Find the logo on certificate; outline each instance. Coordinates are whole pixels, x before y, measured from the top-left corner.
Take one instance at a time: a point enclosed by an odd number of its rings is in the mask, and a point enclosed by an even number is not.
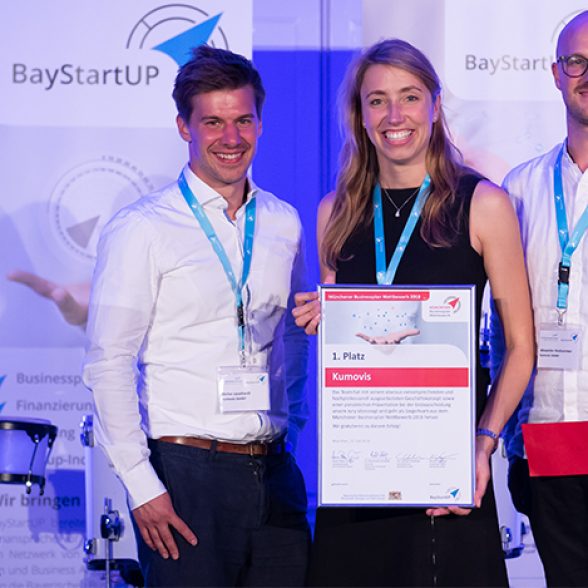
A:
[[[449,488],[448,491],[449,495],[454,499],[457,500],[460,496],[460,489],[458,488]]]
[[[423,320],[431,322],[460,322],[468,320],[469,304],[470,306],[469,294],[462,291],[456,291],[451,292],[446,291],[435,291],[431,292],[431,299],[423,304]]]
[[[460,297],[456,296],[450,296],[445,299],[444,303],[451,309],[450,313],[454,314],[460,310],[461,306],[461,302]]]

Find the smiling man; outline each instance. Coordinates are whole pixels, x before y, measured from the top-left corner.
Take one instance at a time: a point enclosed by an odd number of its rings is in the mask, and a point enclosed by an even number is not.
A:
[[[246,176],[262,131],[261,114],[265,93],[258,73],[247,59],[228,51],[201,46],[177,75],[173,96],[178,110],[177,122],[180,135],[188,144],[189,160],[177,182],[125,208],[110,221],[101,237],[91,296],[88,328],[89,346],[84,369],[84,379],[93,392],[96,410],[96,435],[127,490],[138,539],[140,560],[147,586],[293,586],[304,584],[309,538],[304,482],[289,450],[306,418],[304,391],[307,349],[305,334],[294,326],[288,306],[292,306],[292,293],[304,289],[302,235],[299,218],[293,207],[255,186]]]
[[[509,463],[509,484],[515,505],[529,515],[534,536],[549,586],[588,586],[588,462],[586,444],[588,437],[588,298],[586,291],[588,264],[588,244],[585,233],[588,226],[588,10],[574,17],[562,30],[558,40],[556,60],[552,67],[555,84],[561,93],[566,112],[567,138],[549,152],[519,166],[508,174],[504,182],[517,210],[531,288],[538,355],[537,369],[518,410],[505,429]],[[493,314],[493,352],[502,346],[498,318]],[[526,423],[524,429],[524,447],[521,425]]]

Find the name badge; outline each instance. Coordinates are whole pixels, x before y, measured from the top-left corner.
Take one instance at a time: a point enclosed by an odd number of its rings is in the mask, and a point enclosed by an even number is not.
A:
[[[270,409],[269,377],[268,372],[258,367],[252,366],[243,367],[235,366],[219,367],[217,371],[217,378],[220,412],[225,413],[249,411],[266,411]]]
[[[545,324],[540,326],[538,349],[538,359],[537,364],[539,368],[550,369],[570,369],[575,370],[581,367],[582,330],[579,326],[569,325],[563,327],[553,324]]]

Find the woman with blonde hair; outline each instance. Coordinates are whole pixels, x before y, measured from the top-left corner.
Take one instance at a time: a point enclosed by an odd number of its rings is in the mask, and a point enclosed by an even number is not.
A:
[[[364,51],[348,70],[340,96],[344,141],[335,192],[325,197],[319,205],[317,227],[322,281],[329,283],[365,284],[475,284],[478,324],[484,287],[488,278],[505,326],[508,352],[489,396],[481,370],[477,369],[477,431],[475,449],[476,481],[474,510],[452,506],[441,508],[318,508],[310,583],[323,586],[508,586],[490,477],[490,458],[502,428],[517,405],[530,376],[533,362],[533,340],[531,306],[516,216],[505,192],[464,165],[448,134],[442,108],[440,81],[427,57],[409,43],[394,39],[382,41]],[[316,293],[299,293],[294,313],[298,325],[314,334],[321,316]]]

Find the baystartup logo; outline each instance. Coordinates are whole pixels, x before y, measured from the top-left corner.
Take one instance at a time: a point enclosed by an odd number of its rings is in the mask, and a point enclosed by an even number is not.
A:
[[[487,72],[491,77],[500,72],[510,71],[525,72],[532,72],[541,70],[546,72],[551,70],[552,57],[548,55],[543,55],[525,56],[508,53],[492,55],[479,55],[472,53],[465,55],[465,71],[480,71]],[[552,55],[555,55],[555,49],[558,37],[561,31],[568,22],[583,11],[583,9],[568,14],[560,20],[551,35],[551,43],[553,47]]]
[[[178,66],[182,66],[190,57],[192,49],[203,44],[228,48],[226,36],[219,25],[222,13],[212,16],[199,8],[183,4],[167,4],[152,10],[139,19],[132,29],[126,44],[126,49],[150,49],[162,52],[174,60]],[[153,64],[118,64],[107,67],[94,67],[83,64],[66,63],[52,67],[39,67],[25,63],[12,63],[12,83],[16,85],[29,84],[50,91],[60,86],[149,86],[159,75],[159,67]],[[185,29],[177,35],[167,36],[179,29]],[[186,23],[193,25],[186,30]],[[160,40],[165,34],[165,40]]]

